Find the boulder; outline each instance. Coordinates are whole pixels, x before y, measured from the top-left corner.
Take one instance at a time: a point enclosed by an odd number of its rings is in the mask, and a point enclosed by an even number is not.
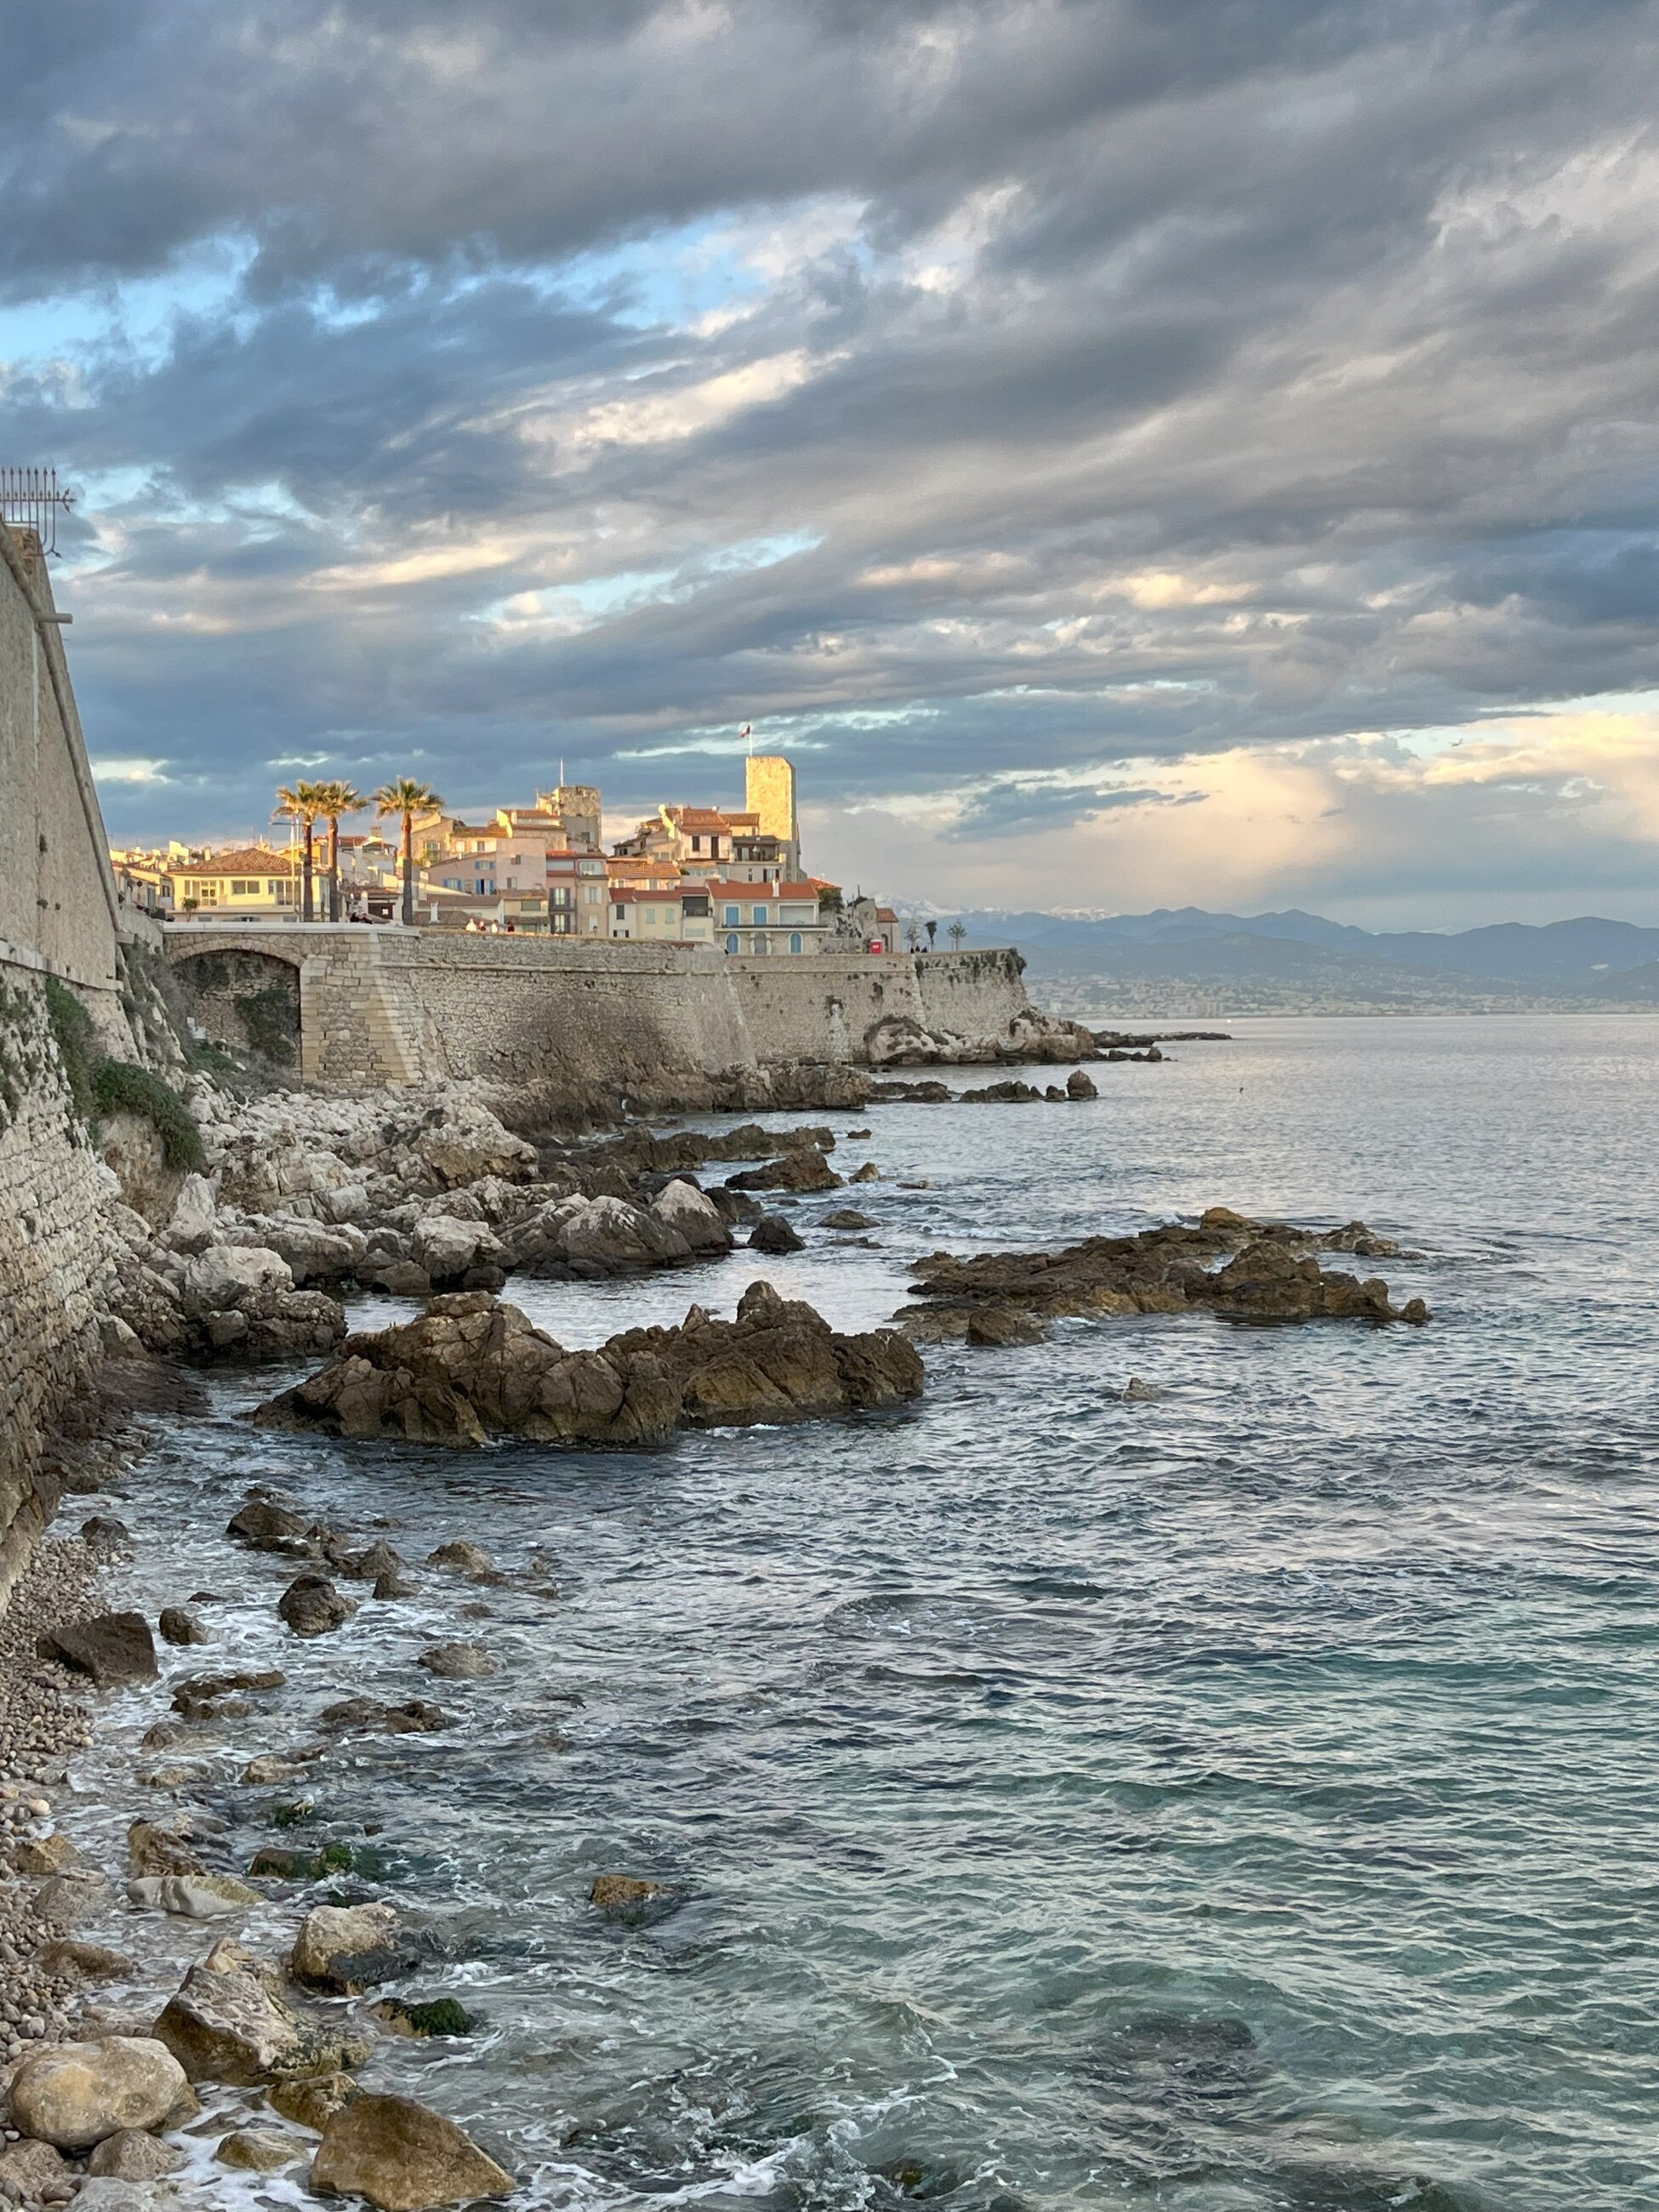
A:
[[[280,1975],[234,1942],[217,1943],[203,1963],[191,1968],[155,2023],[155,2035],[172,2051],[191,2081],[212,2081],[245,2087],[279,2080],[334,2074],[360,2066],[368,2054],[369,2042],[340,2021],[304,2019],[285,2001]]]
[[[413,1258],[434,1288],[459,1284],[476,1266],[485,1265],[498,1267],[504,1255],[504,1247],[486,1225],[478,1222],[439,1214],[425,1216],[416,1223],[412,1234]]]
[[[330,2117],[312,2166],[311,2183],[317,2191],[364,2197],[381,2212],[428,2212],[428,2209],[478,2198],[507,2196],[514,2187],[513,2178],[452,2122],[408,2098],[364,2093]]]
[[[636,1908],[666,1893],[663,1885],[650,1880],[615,1874],[606,1874],[596,1878],[590,1887],[589,1902],[598,1909],[608,1911],[626,1911]]]
[[[303,1638],[314,1638],[337,1629],[351,1619],[358,1609],[355,1601],[345,1597],[328,1577],[314,1572],[299,1575],[284,1591],[276,1608],[279,1615],[294,1634]]]
[[[106,1910],[112,1901],[111,1884],[96,1870],[72,1869],[42,1880],[33,1893],[35,1915],[49,1928],[71,1928]]]
[[[428,1557],[427,1564],[436,1566],[447,1572],[461,1575],[474,1580],[495,1579],[500,1574],[494,1559],[482,1547],[465,1540],[453,1540],[435,1548]]]
[[[692,1257],[691,1243],[668,1218],[616,1196],[565,1201],[557,1247],[574,1272],[580,1273],[612,1273],[682,1263]]]
[[[304,1773],[306,1765],[323,1755],[319,1748],[287,1755],[277,1753],[261,1754],[247,1763],[239,1778],[245,1785],[266,1786],[296,1778]]]
[[[234,2170],[260,2173],[276,2172],[295,2163],[306,2153],[306,2146],[301,2138],[274,2130],[236,2129],[222,2138],[214,2153],[216,2163]]]
[[[413,1955],[411,1946],[397,1942],[400,1917],[391,1905],[369,1904],[344,1907],[320,1906],[306,1914],[289,1955],[289,1970],[295,1982],[335,1995],[354,1996],[406,1970]]]
[[[228,1710],[227,1701],[249,1692],[263,1692],[283,1686],[286,1677],[279,1669],[238,1670],[181,1678],[173,1686],[172,1703],[176,1711],[191,1719],[208,1717]]]
[[[198,1617],[185,1608],[173,1607],[161,1609],[158,1625],[162,1640],[174,1646],[205,1645],[210,1639],[207,1631]]]
[[[0,2189],[9,2184],[13,2203],[19,2197],[30,2203],[46,2204],[66,2202],[75,2194],[78,2179],[55,2147],[45,2142],[29,2140],[7,2143],[0,2150]]]
[[[286,2081],[274,2084],[268,2093],[267,2103],[282,2117],[320,2134],[331,2117],[360,2094],[356,2083],[347,2072],[333,2072],[303,2080]]]
[[[263,1217],[255,1230],[249,1232],[259,1247],[276,1253],[289,1267],[294,1285],[347,1280],[353,1277],[368,1249],[368,1238],[362,1230],[342,1224],[326,1225],[320,1222],[289,1216]]]
[[[835,1173],[816,1146],[793,1148],[780,1158],[726,1178],[727,1187],[742,1191],[778,1190],[794,1193],[816,1192],[842,1186],[842,1178]]]
[[[185,1312],[194,1319],[240,1306],[245,1298],[264,1292],[292,1291],[295,1279],[287,1261],[274,1249],[254,1247],[218,1246],[196,1255],[186,1263],[179,1287]]]
[[[185,2074],[173,2053],[156,2039],[113,2037],[98,2042],[59,2044],[26,2059],[13,2079],[11,2094],[12,2122],[21,2132],[65,2151],[82,2151],[121,2130],[150,2129],[163,2122],[185,2087]]]
[[[416,1663],[441,1679],[465,1680],[478,1679],[500,1673],[500,1662],[483,1646],[476,1643],[457,1641],[441,1644],[420,1654]]]
[[[36,1640],[40,1655],[90,1677],[99,1688],[155,1679],[157,1668],[154,1643],[147,1619],[137,1611],[106,1613],[46,1632]]]
[[[696,1184],[678,1178],[665,1184],[653,1200],[650,1211],[683,1239],[694,1255],[729,1252],[733,1243],[731,1233],[713,1202]]]
[[[1097,1086],[1084,1070],[1079,1068],[1073,1071],[1067,1078],[1065,1088],[1068,1097],[1073,1100],[1085,1100],[1097,1098],[1099,1095]]]
[[[160,1911],[179,1917],[203,1920],[245,1916],[248,1908],[264,1902],[259,1893],[234,1877],[220,1874],[203,1873],[140,1877],[128,1883],[127,1894],[131,1902],[142,1909]]]
[[[397,2036],[416,2039],[450,2038],[469,2035],[480,2025],[479,2020],[453,1997],[442,1997],[421,2002],[387,1997],[370,2008],[374,2016]]]
[[[732,1322],[716,1321],[696,1306],[678,1328],[629,1330],[595,1352],[568,1352],[517,1309],[480,1292],[438,1297],[419,1319],[350,1340],[339,1361],[259,1409],[258,1419],[275,1425],[363,1437],[400,1435],[419,1441],[479,1443],[491,1435],[518,1434],[546,1442],[636,1445],[662,1442],[677,1429],[787,1420],[896,1404],[919,1394],[925,1378],[915,1349],[896,1330],[843,1337],[805,1304],[784,1301],[764,1282],[750,1285]]]
[[[199,1875],[206,1871],[202,1860],[182,1834],[140,1818],[131,1823],[126,1834],[129,1871],[133,1876]]]
[[[312,1523],[307,1516],[257,1496],[249,1499],[227,1523],[227,1533],[234,1540],[253,1549],[293,1554],[304,1550]]]
[[[88,2174],[139,2182],[157,2179],[176,2170],[184,2162],[182,2154],[154,2135],[138,2129],[124,2129],[106,2137],[95,2147],[87,2161]]]
[[[193,2196],[188,2198],[168,2179],[138,2181],[108,2176],[90,2178],[82,2183],[74,2200],[79,2212],[191,2212],[201,2201]]]
[[[778,1213],[765,1213],[754,1226],[748,1239],[749,1249],[773,1256],[781,1256],[804,1249],[804,1241],[784,1216]]]
[[[426,1130],[417,1139],[414,1149],[423,1164],[442,1185],[452,1188],[490,1176],[520,1182],[535,1174],[538,1159],[533,1146],[511,1134],[495,1115],[476,1103],[468,1101],[448,1108],[438,1125]]]
[[[42,1971],[55,1979],[101,1982],[132,1979],[138,1972],[136,1961],[125,1954],[102,1946],[61,1937],[44,1943],[36,1955]]]
[[[881,1179],[881,1172],[873,1161],[865,1161],[848,1180],[854,1184],[869,1183]]]
[[[982,1346],[1024,1346],[1045,1340],[1048,1332],[1042,1320],[1010,1304],[991,1304],[972,1310],[968,1317],[965,1335],[968,1344]]]
[[[818,1218],[818,1226],[840,1231],[848,1231],[866,1230],[875,1225],[873,1218],[854,1207],[839,1207],[826,1212]]]
[[[11,1864],[16,1874],[33,1878],[45,1878],[63,1871],[78,1858],[77,1851],[68,1836],[58,1831],[38,1838],[25,1838],[15,1845],[11,1853]]]
[[[440,1732],[452,1724],[450,1717],[434,1703],[418,1698],[388,1705],[364,1697],[354,1697],[325,1708],[319,1717],[318,1726],[330,1735],[375,1732],[392,1734]]]

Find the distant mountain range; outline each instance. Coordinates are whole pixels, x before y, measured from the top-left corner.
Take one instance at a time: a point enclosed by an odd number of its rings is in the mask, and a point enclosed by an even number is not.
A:
[[[1659,930],[1592,916],[1540,926],[1504,923],[1455,933],[1374,933],[1297,910],[1247,917],[1188,908],[1100,918],[1037,912],[980,911],[963,915],[969,943],[1017,943],[1033,975],[1139,988],[1177,984],[1211,996],[1237,994],[1242,1005],[1267,1000],[1355,1008],[1520,1004],[1529,1001],[1659,1006]]]

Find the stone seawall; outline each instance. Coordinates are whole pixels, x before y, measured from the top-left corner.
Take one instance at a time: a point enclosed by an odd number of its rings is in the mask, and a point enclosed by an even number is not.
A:
[[[1022,982],[1023,961],[1012,948],[969,952],[923,953],[903,956],[727,960],[736,999],[756,1055],[762,1061],[790,1059],[878,1063],[921,1035],[1014,1043],[1020,1022],[1032,1014]]]
[[[95,1304],[105,1278],[106,1240],[100,1218],[103,1182],[96,1157],[79,1130],[70,1105],[46,1011],[43,974],[13,963],[0,963],[0,1610],[56,1503],[56,1486],[41,1473],[64,1413],[88,1390],[100,1349]]]
[[[300,1071],[307,1084],[334,1090],[471,1075],[504,1083],[647,1088],[673,1071],[714,1074],[795,1060],[866,1066],[929,1056],[935,1042],[982,1045],[981,1058],[1016,1053],[1043,1026],[1024,993],[1021,957],[1012,951],[736,960],[710,947],[464,934],[353,925],[240,926],[197,923],[169,925],[167,953],[209,1032],[237,1047],[254,1042],[253,1011],[298,1004]]]

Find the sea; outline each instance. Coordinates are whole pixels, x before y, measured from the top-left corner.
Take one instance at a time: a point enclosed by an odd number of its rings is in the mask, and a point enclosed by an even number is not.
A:
[[[957,2212],[1553,2212],[1659,2205],[1659,1403],[1658,1018],[1526,1017],[1242,1020],[1228,1042],[1172,1043],[1163,1063],[1096,1065],[1094,1103],[884,1107],[830,1115],[841,1170],[872,1159],[882,1180],[797,1206],[806,1249],[596,1285],[513,1282],[507,1294],[570,1346],[701,1304],[726,1313],[757,1275],[852,1329],[905,1306],[908,1263],[925,1252],[1048,1248],[1227,1206],[1306,1224],[1364,1220],[1404,1255],[1359,1265],[1431,1305],[1428,1327],[1243,1327],[1198,1314],[1060,1323],[1038,1347],[927,1349],[925,1398],[895,1415],[687,1436],[661,1452],[455,1451],[271,1436],[244,1417],[288,1372],[216,1374],[208,1414],[167,1421],[115,1510],[134,1530],[137,1603],[197,1602],[215,1645],[163,1655],[167,1672],[278,1665],[287,1686],[179,1752],[192,1778],[173,1796],[222,1823],[225,1865],[272,1841],[349,1841],[370,1852],[354,1874],[260,1907],[246,1940],[270,1949],[323,1897],[391,1899],[430,1945],[397,1995],[457,1997],[477,2020],[465,2039],[385,2041],[365,2078],[449,2112],[521,2177],[524,2212],[937,2207]],[[274,1614],[291,1566],[230,1544],[224,1523],[255,1484],[423,1559],[449,1538],[484,1545],[507,1579],[476,1586],[421,1568],[416,1599],[364,1605],[338,1634],[301,1644]],[[161,1696],[124,1692],[60,1808],[85,1849],[115,1867]],[[360,1737],[281,1788],[240,1783],[248,1757],[310,1741],[319,1708],[349,1694],[437,1697],[456,1724],[435,1735]],[[178,1929],[118,1914],[104,1930],[141,1957],[130,2003],[159,2001],[176,1978]],[[455,1636],[481,1641],[502,1664],[489,1680],[434,1683],[416,1655]],[[304,2204],[304,2167],[271,2177],[215,2175],[216,2204]],[[630,1917],[589,1905],[593,1878],[615,1871],[663,1886]],[[812,1226],[849,1200],[872,1217],[866,1243]],[[210,2092],[202,2153],[246,2102]]]

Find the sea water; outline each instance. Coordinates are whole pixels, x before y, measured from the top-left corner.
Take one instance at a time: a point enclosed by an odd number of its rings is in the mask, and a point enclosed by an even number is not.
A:
[[[1238,1328],[1201,1315],[1061,1323],[1036,1348],[928,1348],[925,1399],[895,1416],[687,1437],[661,1453],[455,1452],[271,1437],[240,1418],[283,1374],[216,1377],[208,1418],[171,1422],[118,1509],[137,1536],[140,1602],[200,1601],[216,1646],[164,1655],[167,1671],[274,1663],[289,1678],[254,1717],[202,1738],[185,1798],[230,1820],[232,1863],[267,1841],[373,1836],[380,1863],[343,1893],[386,1895],[432,1930],[435,1953],[399,1993],[458,1996],[483,2024],[465,2040],[385,2043],[368,2075],[450,2112],[526,2179],[525,2207],[1170,2208],[1170,2212],[1549,2212],[1659,2204],[1659,1830],[1655,1379],[1659,1211],[1653,1160],[1659,1019],[1494,1018],[1244,1022],[1231,1042],[1176,1045],[1164,1066],[1102,1065],[1091,1104],[879,1108],[830,1116],[842,1171],[872,1158],[884,1180],[799,1205],[808,1249],[600,1285],[513,1283],[509,1295],[573,1346],[703,1304],[726,1312],[757,1274],[851,1328],[904,1304],[907,1261],[927,1251],[1046,1247],[1226,1206],[1325,1225],[1360,1216],[1411,1256],[1358,1266],[1432,1307],[1428,1328]],[[222,1528],[252,1482],[277,1485],[328,1521],[385,1534],[413,1562],[455,1535],[485,1545],[512,1578],[479,1587],[425,1573],[415,1601],[365,1605],[339,1634],[302,1645],[274,1617],[290,1565],[238,1552]],[[280,1790],[237,1784],[249,1755],[309,1741],[321,1705],[351,1694],[437,1697],[458,1723],[435,1736],[361,1737]],[[117,1856],[155,1692],[119,1699],[64,1817],[90,1849]],[[432,1640],[478,1639],[503,1662],[488,1680],[434,1683],[412,1662]],[[586,1902],[599,1873],[648,1876],[666,1896],[631,1922]],[[817,1213],[853,1201],[873,1218],[870,1247],[812,1230]],[[219,2177],[218,2199],[297,2203],[295,2181]],[[109,1930],[153,1962],[162,1948],[128,1916]],[[255,1917],[255,1946],[293,1923],[292,1899]],[[313,1820],[278,1838],[273,1808],[303,1796]]]

